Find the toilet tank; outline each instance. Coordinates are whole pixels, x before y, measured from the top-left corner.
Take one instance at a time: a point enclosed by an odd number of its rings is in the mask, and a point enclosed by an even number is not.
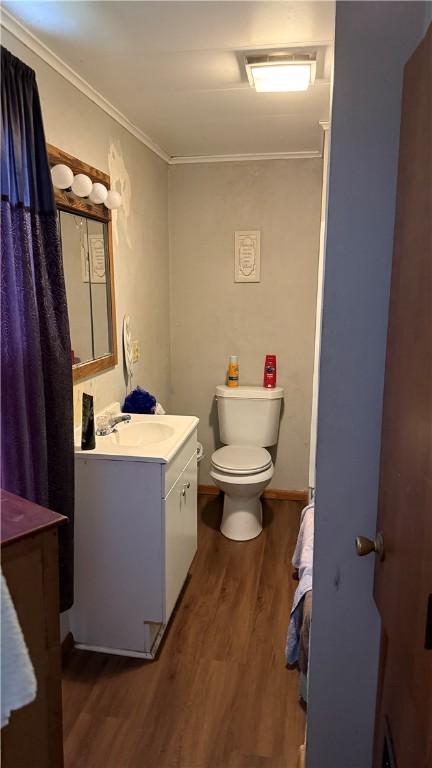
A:
[[[220,435],[221,442],[228,445],[253,445],[263,447],[268,447],[276,444],[278,437],[281,404],[283,396],[283,391],[282,387],[268,388],[257,386],[242,386],[231,388],[225,385],[217,385],[216,394]]]

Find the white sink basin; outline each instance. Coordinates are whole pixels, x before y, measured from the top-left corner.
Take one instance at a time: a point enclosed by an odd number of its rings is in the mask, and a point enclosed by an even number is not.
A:
[[[120,423],[116,428],[116,431],[107,436],[114,445],[121,447],[134,447],[147,446],[165,441],[173,436],[175,431],[173,426],[156,421],[148,422],[131,421],[131,422]]]
[[[173,457],[188,437],[197,428],[198,418],[191,416],[167,415],[146,415],[132,414],[130,421],[117,424],[116,431],[104,436],[97,435],[95,450],[81,451],[81,427],[76,427],[75,432],[75,455],[79,460],[98,459],[148,461],[167,463],[171,461]],[[108,408],[111,413],[120,415],[120,403],[111,403]]]

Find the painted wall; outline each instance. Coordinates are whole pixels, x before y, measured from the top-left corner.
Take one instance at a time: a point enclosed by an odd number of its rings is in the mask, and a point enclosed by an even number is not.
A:
[[[333,104],[318,424],[314,574],[314,602],[312,632],[308,724],[307,768],[367,768],[371,765],[380,622],[372,596],[374,563],[373,557],[362,559],[355,556],[354,539],[359,533],[374,538],[376,525],[382,403],[390,275],[391,269],[403,65],[423,35],[426,9],[424,3],[339,2],[337,6]]]
[[[81,416],[81,392],[86,391],[94,394],[96,411],[115,400],[123,400],[125,393],[125,383],[122,359],[122,319],[125,313],[130,314],[133,336],[141,342],[141,358],[135,368],[134,383],[138,383],[157,395],[162,403],[169,405],[169,294],[168,223],[168,167],[165,163],[83,94],[9,33],[2,29],[2,44],[36,71],[47,141],[111,175],[111,186],[122,193],[123,203],[121,208],[113,212],[114,270],[115,275],[119,364],[115,369],[75,386],[74,403],[75,421],[79,423]]]
[[[286,391],[272,488],[307,489],[315,322],[315,311],[323,161],[319,159],[213,163],[175,166],[169,168],[170,233],[172,389],[171,400],[173,410],[200,416],[199,437],[204,446],[205,458],[200,466],[200,483],[211,484],[208,469],[212,451],[220,445],[214,396],[215,384],[224,383],[229,354],[240,354],[240,383],[261,385],[265,353],[276,353],[278,361],[278,382]],[[249,229],[261,230],[261,283],[234,283],[234,231]]]

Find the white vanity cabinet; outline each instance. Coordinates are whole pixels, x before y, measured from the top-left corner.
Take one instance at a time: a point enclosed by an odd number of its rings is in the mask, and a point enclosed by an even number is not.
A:
[[[104,455],[103,450],[76,453],[75,462],[75,601],[71,611],[71,628],[76,645],[81,648],[153,659],[185,580],[197,547],[197,435],[195,418],[192,429],[169,461],[158,458]]]

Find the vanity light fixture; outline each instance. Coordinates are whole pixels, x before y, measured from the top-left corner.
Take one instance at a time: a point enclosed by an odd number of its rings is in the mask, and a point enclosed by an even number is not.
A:
[[[120,193],[114,190],[108,190],[104,184],[97,182],[93,183],[91,179],[88,175],[81,173],[74,176],[73,171],[67,166],[63,164],[56,164],[51,169],[51,175],[53,186],[58,189],[69,191],[70,189],[77,196],[83,198],[88,198],[91,203],[96,204],[104,204],[108,209],[113,210],[117,209],[121,206],[122,200]]]
[[[315,80],[316,64],[316,57],[311,54],[301,55],[281,53],[282,54],[252,55],[245,57],[245,67],[250,85],[258,92],[285,92],[306,91]]]

